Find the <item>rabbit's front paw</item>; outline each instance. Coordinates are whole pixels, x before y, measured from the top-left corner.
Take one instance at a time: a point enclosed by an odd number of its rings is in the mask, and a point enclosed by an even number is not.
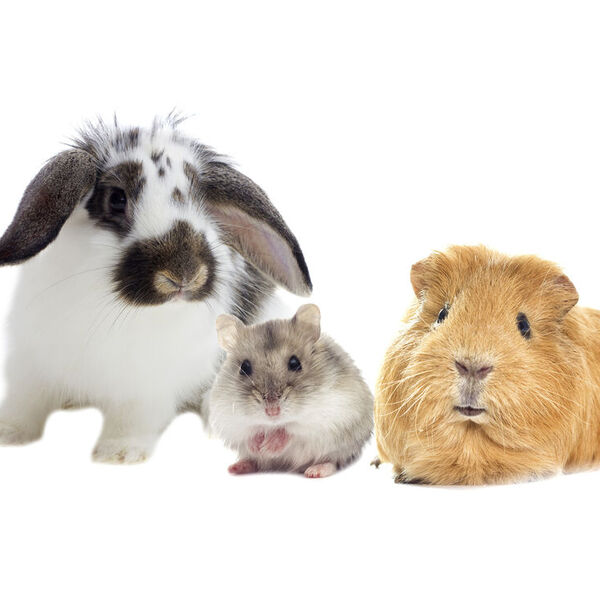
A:
[[[142,440],[134,438],[121,438],[123,439],[104,440],[98,443],[92,454],[93,461],[115,464],[134,464],[146,461],[152,453],[152,445]]]
[[[0,421],[0,445],[16,445],[25,444],[39,439],[41,433],[33,433],[6,422]]]

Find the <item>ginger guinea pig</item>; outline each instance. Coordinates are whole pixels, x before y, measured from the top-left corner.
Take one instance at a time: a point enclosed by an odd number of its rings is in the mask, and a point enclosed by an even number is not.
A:
[[[485,248],[456,246],[443,253],[435,253],[412,266],[411,281],[417,298],[404,321],[406,326],[387,352],[377,386],[375,405],[375,427],[380,461],[393,463],[397,482],[421,482],[433,484],[483,484],[535,479],[563,470],[570,471],[595,466],[600,460],[600,311],[575,306],[579,296],[574,286],[555,264],[532,256],[510,257]]]

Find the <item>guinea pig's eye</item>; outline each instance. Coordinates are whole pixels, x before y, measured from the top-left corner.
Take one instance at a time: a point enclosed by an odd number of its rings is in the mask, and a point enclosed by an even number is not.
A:
[[[250,361],[246,359],[242,362],[240,369],[240,374],[247,376],[250,376],[252,373],[252,366]]]
[[[519,313],[516,320],[518,329],[522,336],[528,340],[531,336],[531,329],[529,321],[524,313]]]
[[[110,192],[109,199],[109,206],[112,212],[117,213],[124,213],[126,206],[127,202],[127,198],[125,193],[123,189],[117,188],[112,188]]]
[[[436,323],[440,323],[445,320],[449,312],[449,305],[446,303],[443,308],[442,308],[438,314],[436,321]]]
[[[302,365],[297,357],[298,356],[292,355],[289,360],[288,363],[288,369],[291,371],[299,371],[302,369]]]

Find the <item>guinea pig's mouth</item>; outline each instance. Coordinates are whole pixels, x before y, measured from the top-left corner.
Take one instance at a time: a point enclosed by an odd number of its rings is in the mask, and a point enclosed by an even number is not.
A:
[[[485,412],[485,408],[481,408],[469,406],[463,406],[459,405],[454,407],[454,409],[464,416],[469,417],[475,417],[480,415]]]

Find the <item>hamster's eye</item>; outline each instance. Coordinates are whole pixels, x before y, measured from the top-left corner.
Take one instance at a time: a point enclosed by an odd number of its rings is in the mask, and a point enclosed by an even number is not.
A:
[[[436,323],[440,323],[445,320],[449,312],[449,308],[450,308],[448,304],[445,304],[438,314],[436,321]]]
[[[246,359],[242,362],[240,369],[240,374],[247,376],[250,376],[252,373],[252,366],[250,361]]]
[[[109,197],[109,207],[113,213],[124,213],[126,206],[127,202],[127,198],[125,193],[123,189],[117,188],[112,188]]]
[[[529,321],[524,313],[519,313],[516,320],[517,322],[517,327],[522,336],[528,340],[531,336],[531,329]]]
[[[291,371],[299,371],[302,369],[302,365],[297,357],[298,356],[292,355],[289,360],[288,363],[288,369]]]

